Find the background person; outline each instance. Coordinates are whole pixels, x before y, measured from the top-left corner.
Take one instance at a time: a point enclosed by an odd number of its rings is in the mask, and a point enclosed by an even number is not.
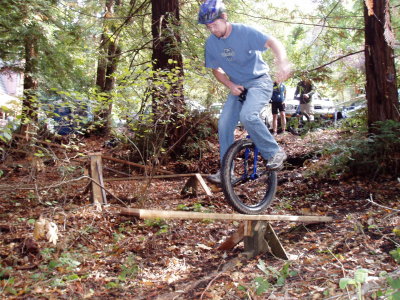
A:
[[[272,122],[273,130],[273,135],[275,136],[277,135],[278,121],[278,111],[281,119],[281,123],[282,133],[285,133],[286,127],[285,104],[284,102],[286,97],[286,88],[284,84],[280,83],[274,82],[273,89],[272,97],[271,98],[272,114],[273,118]]]
[[[284,47],[278,40],[271,36],[267,35],[252,27],[242,24],[231,23],[227,21],[225,6],[221,0],[207,0],[200,7],[198,18],[198,24],[205,24],[211,34],[206,41],[205,50],[205,66],[212,69],[213,74],[219,82],[229,88],[230,92],[222,110],[218,123],[218,129],[220,148],[220,159],[221,163],[228,148],[234,141],[234,132],[239,120],[244,126],[262,155],[268,161],[267,166],[272,170],[280,169],[286,157],[285,153],[279,146],[259,116],[261,109],[269,102],[272,92],[272,81],[268,73],[269,68],[262,58],[261,53],[270,47],[275,57],[276,67],[276,82],[282,82],[290,76],[290,68]],[[208,177],[211,182],[220,183],[220,170],[217,173]],[[239,101],[239,95],[247,89],[247,96],[245,101]]]
[[[308,121],[310,121],[310,117],[313,113],[312,104],[312,97],[315,92],[315,88],[311,80],[303,75],[300,82],[297,85],[294,96],[295,99],[299,99],[300,103],[300,112],[305,115]]]

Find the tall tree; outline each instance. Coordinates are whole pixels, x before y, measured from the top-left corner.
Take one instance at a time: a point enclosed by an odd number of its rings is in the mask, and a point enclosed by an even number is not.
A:
[[[117,27],[115,23],[112,19],[115,15],[115,10],[121,6],[121,0],[106,0],[104,18],[103,32],[100,41],[100,56],[98,60],[96,84],[100,91],[101,92],[105,93],[101,106],[100,113],[96,116],[102,125],[103,132],[108,132],[110,129],[112,106],[112,100],[110,92],[114,89],[115,83],[115,78],[114,74],[117,69],[118,59],[121,53],[121,50],[118,43]]]
[[[395,41],[392,33],[389,9],[389,0],[365,0],[364,9],[365,31],[365,55],[366,77],[366,94],[368,105],[368,124],[371,130],[371,125],[377,121],[394,120],[400,121],[400,117],[398,107],[398,101],[396,75],[393,46]]]
[[[36,31],[34,28],[30,28],[31,33],[25,36],[25,41],[24,46],[25,50],[24,87],[24,95],[22,104],[23,120],[22,124],[20,128],[20,133],[28,138],[28,133],[33,131],[32,124],[36,123],[38,114],[37,109],[37,102],[38,74],[38,39],[36,35]]]
[[[168,124],[167,128],[168,142],[169,146],[173,145],[180,137],[179,127],[182,120],[178,117],[184,113],[183,86],[183,62],[181,52],[181,39],[178,30],[180,23],[179,4],[179,0],[152,0],[152,32],[153,42],[152,51],[153,68],[155,76],[153,80],[153,101],[152,106],[155,119],[164,121]]]

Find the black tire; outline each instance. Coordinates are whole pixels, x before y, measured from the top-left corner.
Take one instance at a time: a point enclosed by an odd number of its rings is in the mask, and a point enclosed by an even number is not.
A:
[[[237,141],[230,146],[223,159],[221,171],[221,184],[225,197],[235,210],[244,214],[259,214],[263,213],[273,200],[277,189],[277,175],[275,171],[268,170],[266,166],[267,162],[262,158],[260,154],[257,155],[257,172],[253,173],[255,144],[249,139],[243,139]],[[248,159],[244,159],[246,150],[248,154]],[[252,173],[257,174],[251,178]]]

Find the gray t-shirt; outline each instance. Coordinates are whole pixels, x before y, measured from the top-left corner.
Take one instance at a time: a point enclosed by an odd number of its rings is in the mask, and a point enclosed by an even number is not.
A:
[[[252,27],[245,25],[232,23],[232,32],[226,39],[218,38],[212,34],[207,39],[205,47],[205,67],[215,69],[222,68],[229,77],[231,81],[237,84],[244,83],[264,75],[268,73],[269,69],[267,64],[262,60],[261,52],[266,50],[265,44],[269,38],[267,35]]]

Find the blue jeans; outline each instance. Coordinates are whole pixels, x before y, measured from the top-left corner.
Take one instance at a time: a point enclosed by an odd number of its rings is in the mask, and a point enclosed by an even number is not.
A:
[[[241,83],[248,90],[246,99],[243,103],[238,100],[238,96],[229,94],[226,102],[223,107],[218,123],[218,131],[220,147],[220,160],[221,162],[227,150],[234,141],[234,132],[239,120],[247,131],[260,152],[264,159],[269,159],[275,155],[278,151],[279,147],[277,143],[262,120],[260,119],[259,114],[261,110],[270,100],[272,93],[273,83],[268,75],[265,75],[249,82]]]

